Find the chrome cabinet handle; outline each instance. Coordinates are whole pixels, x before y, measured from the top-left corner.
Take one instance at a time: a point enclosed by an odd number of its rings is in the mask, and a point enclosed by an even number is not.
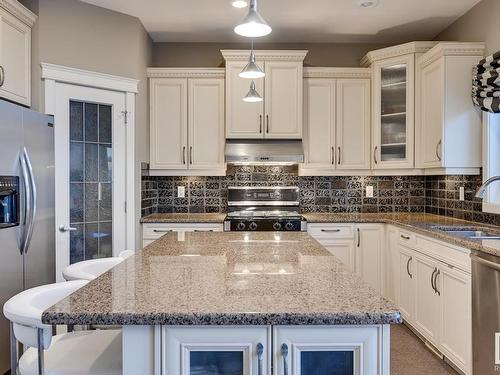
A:
[[[441,161],[441,157],[439,153],[439,149],[442,143],[442,139],[441,141],[440,139],[436,146],[436,157],[437,157],[439,161]]]
[[[335,155],[334,148],[332,145],[331,150],[331,163],[332,165],[335,164]]]
[[[411,260],[412,262],[412,258],[411,255],[408,259],[406,267],[408,276],[411,278],[412,278],[412,274],[410,272],[409,267]]]
[[[287,360],[288,352],[288,345],[284,343],[283,343],[281,347],[281,353],[283,357],[283,373],[284,375],[288,375],[288,358]]]
[[[78,228],[67,226],[69,225],[62,225],[59,227],[59,231],[64,232],[72,231],[76,231],[77,229]]]
[[[183,146],[182,156],[183,158],[183,164],[186,164],[186,146]]]
[[[200,230],[196,229],[192,232],[213,232],[213,230],[212,229],[208,230]]]
[[[436,270],[436,272],[434,278],[434,285],[435,291],[438,295],[439,296],[440,296],[440,292],[438,288],[437,287],[437,279],[440,273],[440,271],[437,267]]]
[[[269,115],[266,114],[266,133],[269,133]]]
[[[435,268],[432,273],[431,278],[431,286],[434,291],[435,293],[436,291],[436,289],[434,285],[434,276],[436,272],[436,268]]]
[[[190,146],[190,150],[189,161],[192,166],[193,163],[193,148],[194,147]]]
[[[337,164],[340,165],[341,163],[341,148],[342,147],[338,146],[338,157]]]
[[[262,124],[263,126],[262,121],[262,115],[263,114],[259,115],[259,132],[261,135],[262,131]]]
[[[375,164],[378,164],[377,155],[378,146],[375,146],[374,150],[374,154],[373,155]]]
[[[258,375],[263,375],[263,345],[260,343],[258,343],[256,349],[257,356],[258,360]]]
[[[410,240],[410,236],[405,235],[401,234],[400,236],[401,238],[406,240]]]
[[[360,229],[358,228],[356,228],[357,232],[357,246],[359,249],[360,245]]]
[[[4,67],[0,65],[0,87],[4,85],[5,79],[5,72]]]
[[[336,233],[342,231],[339,229],[321,229],[321,232],[330,233]]]
[[[30,195],[31,200],[30,204],[31,208],[30,211],[30,215],[28,216],[29,222],[26,235],[24,246],[24,253],[27,253],[29,248],[30,243],[34,227],[34,223],[36,215],[37,207],[37,189],[34,177],[32,165],[30,159],[29,154],[26,148],[24,148],[24,157],[26,164],[31,192],[31,197]]]
[[[174,231],[170,229],[169,230],[153,229],[153,232],[158,233],[168,233]]]

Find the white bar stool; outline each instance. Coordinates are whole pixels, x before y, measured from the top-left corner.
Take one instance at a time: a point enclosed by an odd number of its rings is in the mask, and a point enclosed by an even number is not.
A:
[[[70,265],[63,270],[63,277],[66,281],[77,280],[86,280],[91,281],[112,268],[130,256],[134,254],[134,250],[125,250],[120,253],[118,257],[113,257],[94,259],[79,262]]]
[[[68,333],[52,336],[52,325],[42,324],[41,319],[43,311],[83,286],[89,281],[78,280],[41,286],[21,292],[7,301],[3,308],[4,315],[11,323],[11,373],[22,375],[90,375],[120,375],[122,371],[122,347],[121,330],[85,331]],[[27,348],[19,359],[17,352],[17,340]]]

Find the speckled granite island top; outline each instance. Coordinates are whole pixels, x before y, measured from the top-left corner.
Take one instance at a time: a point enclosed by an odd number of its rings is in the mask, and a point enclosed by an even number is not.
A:
[[[184,325],[262,325],[371,324],[389,324],[402,322],[398,309],[355,275],[347,270],[339,260],[333,256],[308,234],[303,232],[286,233],[264,232],[200,232],[196,233],[169,233],[43,313],[42,322],[52,324]]]
[[[143,223],[223,223],[226,215],[227,214],[217,213],[158,213],[156,214],[152,214],[141,218],[140,222]]]

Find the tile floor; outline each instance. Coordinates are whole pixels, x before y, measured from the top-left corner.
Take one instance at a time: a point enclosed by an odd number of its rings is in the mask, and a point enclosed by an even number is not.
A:
[[[391,375],[458,375],[455,371],[443,361],[434,355],[417,336],[404,325],[391,325]]]

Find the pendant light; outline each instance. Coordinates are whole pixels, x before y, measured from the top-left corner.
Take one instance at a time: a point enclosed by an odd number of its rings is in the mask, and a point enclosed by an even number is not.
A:
[[[234,28],[236,34],[246,37],[261,37],[267,35],[271,33],[272,29],[265,21],[260,15],[257,10],[257,0],[250,0],[249,11],[247,15],[241,23]]]
[[[264,71],[256,64],[256,60],[255,55],[253,49],[253,39],[252,41],[251,48],[251,52],[249,57],[249,61],[247,64],[239,74],[239,77],[249,79],[255,79],[264,77],[265,75]]]
[[[242,100],[246,102],[260,102],[263,100],[259,93],[257,91],[255,85],[255,83],[252,79],[250,86],[250,90]]]

